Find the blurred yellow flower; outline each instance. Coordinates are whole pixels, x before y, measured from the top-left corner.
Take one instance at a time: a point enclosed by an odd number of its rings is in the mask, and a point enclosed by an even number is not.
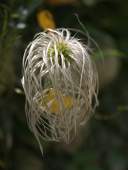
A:
[[[43,10],[37,13],[37,21],[39,26],[44,29],[50,28],[53,29],[56,27],[55,24],[55,22],[53,16],[50,12],[51,11],[45,10]]]
[[[41,108],[42,106],[46,112],[47,107],[48,108],[49,108],[51,113],[58,113],[56,114],[60,113],[61,109],[60,106],[60,102],[59,104],[58,100],[62,100],[62,102],[64,106],[65,109],[71,109],[73,106],[74,101],[72,97],[68,95],[64,95],[59,91],[55,90],[52,88],[53,89],[49,89],[44,92],[46,93],[42,95],[42,97],[43,95],[42,100],[40,104],[41,104]],[[58,97],[59,99],[56,98]]]

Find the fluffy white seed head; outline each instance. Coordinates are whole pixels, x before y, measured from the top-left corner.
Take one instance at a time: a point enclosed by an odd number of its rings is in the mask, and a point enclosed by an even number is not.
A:
[[[25,92],[26,98],[26,113],[29,126],[32,131],[36,137],[39,143],[41,138],[45,140],[59,141],[63,141],[68,142],[72,140],[80,126],[81,125],[85,124],[92,114],[94,110],[98,103],[97,98],[97,92],[98,88],[97,83],[97,73],[93,63],[90,57],[88,47],[84,44],[78,39],[70,35],[70,31],[64,28],[60,29],[55,30],[49,29],[36,35],[31,43],[27,47],[24,54],[23,59],[23,73],[22,84]]]

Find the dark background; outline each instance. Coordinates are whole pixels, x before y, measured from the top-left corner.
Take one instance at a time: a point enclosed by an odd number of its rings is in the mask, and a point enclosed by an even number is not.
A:
[[[128,170],[128,1],[126,0],[44,0],[1,0],[0,3],[0,170],[54,170]],[[90,35],[90,46],[94,51],[93,55],[95,59],[99,75],[99,85],[100,83],[99,100],[100,104],[95,114],[88,123],[81,131],[72,144],[67,145],[60,143],[53,143],[43,142],[44,155],[42,156],[38,144],[29,129],[26,120],[24,107],[25,103],[25,98],[21,84],[22,71],[22,57],[27,44],[31,41],[35,33],[42,31],[47,27],[46,21],[48,21],[52,28],[51,22],[53,22],[55,27],[76,28]],[[44,19],[38,19],[38,13],[44,11]],[[82,39],[87,43],[87,37],[81,35]]]

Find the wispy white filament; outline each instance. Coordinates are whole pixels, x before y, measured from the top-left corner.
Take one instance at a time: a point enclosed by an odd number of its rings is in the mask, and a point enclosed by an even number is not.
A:
[[[32,131],[36,137],[39,143],[41,138],[45,140],[58,141],[63,141],[68,142],[73,139],[76,133],[77,129],[79,129],[80,125],[85,124],[94,111],[94,110],[98,103],[97,98],[97,92],[98,88],[97,83],[97,73],[91,60],[90,56],[88,52],[88,47],[76,38],[71,36],[69,30],[62,28],[64,29],[57,29],[55,30],[49,29],[45,32],[42,32],[36,35],[34,39],[27,47],[24,54],[23,59],[23,73],[22,84],[25,92],[26,98],[26,113],[29,126]],[[52,110],[57,110],[55,114]],[[57,106],[52,106],[55,104]]]

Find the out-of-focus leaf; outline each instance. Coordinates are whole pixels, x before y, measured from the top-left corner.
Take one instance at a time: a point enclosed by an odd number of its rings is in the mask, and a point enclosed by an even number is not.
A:
[[[70,166],[66,169],[71,170],[86,170],[84,169],[93,170],[101,170],[101,169],[98,162],[98,158],[96,152],[89,150],[91,151],[86,150],[86,152],[79,152],[74,155],[73,163],[69,165]]]
[[[58,5],[71,4],[75,3],[75,2],[79,0],[44,0],[47,2],[52,5]]]
[[[108,161],[109,167],[109,168],[113,170],[123,170],[127,169],[127,159],[124,159],[124,155],[119,151],[115,150],[117,151],[113,150],[109,153]]]
[[[1,5],[0,3],[0,18],[1,22],[0,33],[0,38],[4,37],[6,35],[8,26],[9,19],[8,16],[9,18],[8,13],[8,9],[6,5]]]

